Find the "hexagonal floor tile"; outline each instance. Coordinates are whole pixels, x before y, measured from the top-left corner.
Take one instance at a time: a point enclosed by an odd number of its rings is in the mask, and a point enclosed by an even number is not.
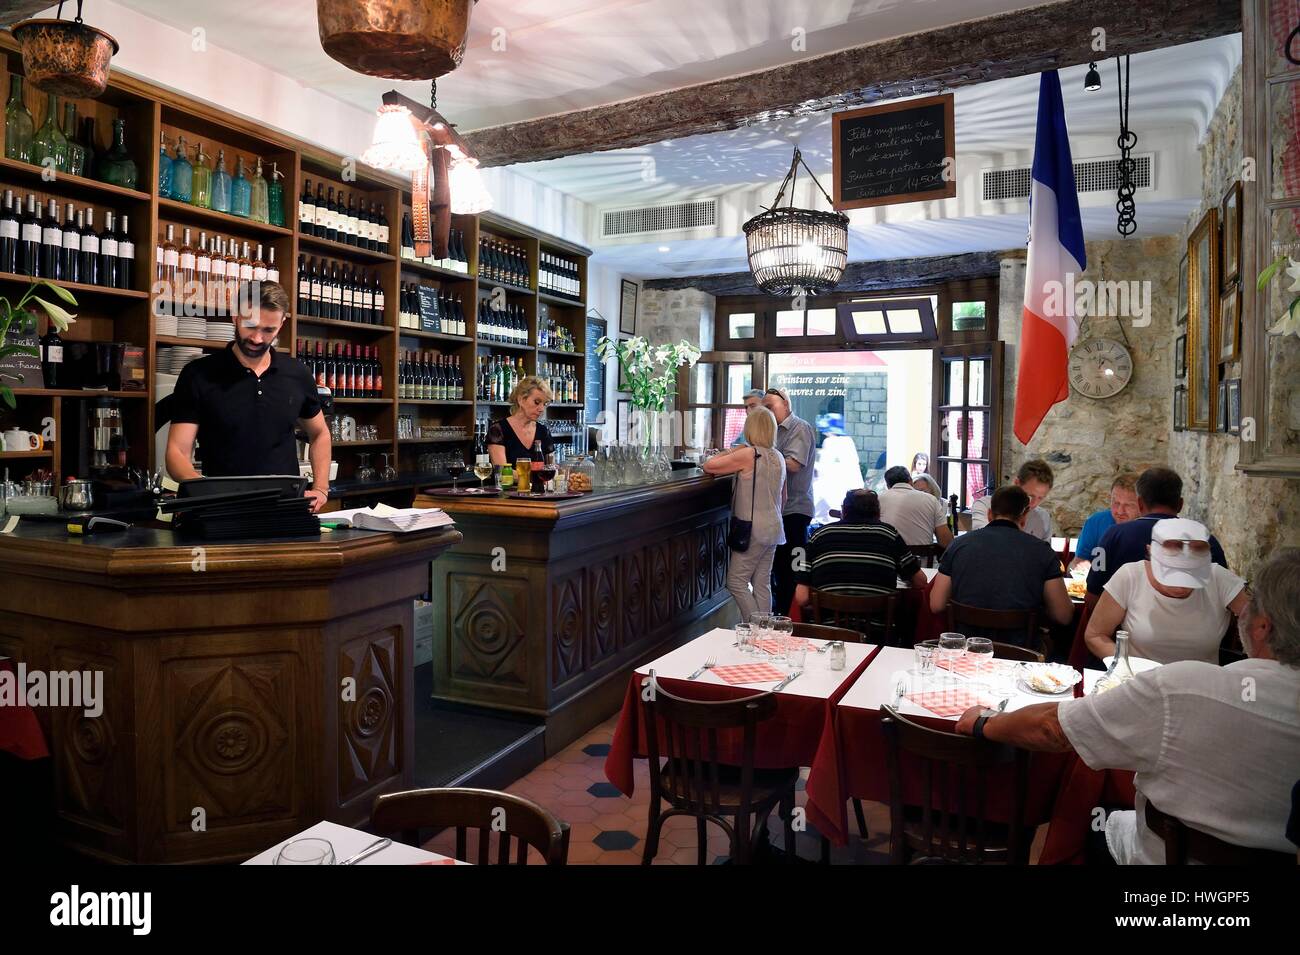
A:
[[[611,783],[607,782],[597,782],[592,784],[585,790],[595,797],[602,798],[611,798],[623,796],[621,791]]]
[[[609,754],[611,747],[611,743],[594,743],[586,745],[582,748],[582,752],[588,756],[604,758]]]
[[[612,830],[602,832],[594,838],[593,842],[603,850],[609,851],[620,850],[629,850],[636,846],[640,841],[637,836],[625,830]]]

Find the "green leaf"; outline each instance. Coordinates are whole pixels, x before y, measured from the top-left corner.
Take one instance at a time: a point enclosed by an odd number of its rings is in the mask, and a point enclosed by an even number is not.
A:
[[[16,400],[9,386],[0,385],[0,398],[7,404],[9,408],[16,408]]]
[[[1288,258],[1284,255],[1280,255],[1262,271],[1260,273],[1257,280],[1257,291],[1263,292],[1268,284],[1281,268]]]
[[[68,312],[60,306],[47,301],[37,296],[33,296],[34,300],[42,306],[49,315],[51,320],[60,332],[65,331],[71,322],[75,321],[75,316]]]
[[[72,293],[58,285],[48,281],[43,281],[42,284],[51,289],[64,301],[72,306],[76,307],[78,303]]]

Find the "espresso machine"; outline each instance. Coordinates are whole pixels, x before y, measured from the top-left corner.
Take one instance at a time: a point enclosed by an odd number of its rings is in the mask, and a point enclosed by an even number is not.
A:
[[[79,401],[80,432],[75,477],[92,483],[94,507],[115,509],[135,505],[148,496],[148,476],[128,463],[129,444],[125,434],[121,399],[104,397]]]

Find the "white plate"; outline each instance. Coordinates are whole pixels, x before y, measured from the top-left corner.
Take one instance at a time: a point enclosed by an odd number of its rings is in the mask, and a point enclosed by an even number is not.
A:
[[[1139,673],[1156,668],[1162,665],[1160,662],[1129,655],[1129,663],[1134,673]],[[1106,670],[1109,670],[1114,656],[1108,656],[1103,658],[1102,662]]]
[[[1076,684],[1082,680],[1082,675],[1075,669],[1067,665],[1043,663],[1022,663],[1017,668],[1017,685],[1027,692],[1037,695],[1060,696],[1071,692]],[[1062,688],[1058,690],[1048,689],[1031,681],[1036,674],[1045,674],[1050,673],[1062,682]]]

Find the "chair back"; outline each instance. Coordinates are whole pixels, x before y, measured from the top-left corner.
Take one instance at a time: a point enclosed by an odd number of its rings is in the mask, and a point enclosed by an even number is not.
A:
[[[1078,669],[1087,668],[1097,668],[1101,664],[1087,647],[1085,636],[1087,628],[1092,612],[1099,600],[1099,596],[1090,592],[1085,596],[1075,633],[1067,660],[1070,665]]]
[[[1035,647],[1039,645],[1037,626],[1038,613],[1034,610],[995,610],[976,607],[950,600],[947,609],[948,627],[950,631],[965,633],[964,627],[974,629],[972,635],[986,634],[991,631],[1005,632],[1009,634],[1024,633],[1024,646]]]
[[[1019,864],[1027,862],[1031,834],[1022,824],[1028,784],[1028,751],[923,726],[899,714],[892,706],[882,706],[881,726],[885,737],[890,789],[891,835],[891,863],[900,864],[915,856],[931,861],[958,863],[1005,862]],[[987,809],[991,770],[1012,763],[1014,779],[1010,794],[1009,825],[990,820]],[[917,768],[922,787],[919,824],[908,826],[908,807],[905,801],[905,765]]]
[[[946,548],[936,542],[925,545],[908,545],[907,550],[917,557],[923,567],[937,567]]]
[[[505,792],[468,788],[432,788],[384,794],[377,797],[372,808],[371,829],[379,834],[399,836],[407,844],[419,845],[419,830],[455,828],[455,858],[478,865],[499,864],[526,865],[529,846],[539,852],[548,865],[566,865],[569,844],[569,827],[542,807],[528,799]],[[467,849],[467,834],[470,829],[478,830],[476,859],[470,859]],[[491,847],[493,834],[497,837],[497,850],[493,861]]]
[[[1207,865],[1252,866],[1296,865],[1295,853],[1237,846],[1188,826],[1176,817],[1166,814],[1147,801],[1145,809],[1146,826],[1163,839],[1165,846],[1165,865],[1188,865],[1191,860]]]
[[[720,737],[725,734],[741,733],[739,806],[741,818],[748,816],[753,798],[755,748],[758,725],[775,714],[778,701],[774,693],[766,692],[735,700],[717,701],[699,701],[682,698],[665,690],[652,671],[646,682],[650,691],[645,701],[647,750],[651,787],[651,800],[662,798],[674,809],[694,815],[718,815],[722,808],[722,786],[724,778],[734,779],[736,763],[721,761]],[[731,771],[724,774],[723,765]]]
[[[1043,654],[1032,649],[994,641],[992,645],[994,658],[1017,661],[1043,663],[1045,658]]]
[[[895,637],[895,622],[898,594],[894,593],[877,595],[847,595],[830,593],[813,588],[810,593],[811,601],[812,622],[855,630],[861,633],[868,641],[872,640],[873,633],[879,633],[879,639],[873,641],[884,645],[892,645]]]
[[[1240,636],[1236,617],[1230,614],[1229,621],[1220,645],[1219,654],[1219,664],[1223,666],[1246,659],[1243,645]]]
[[[793,635],[800,638],[833,641],[842,641],[846,643],[866,643],[865,635],[859,631],[846,628],[818,624],[799,622],[794,622]]]

